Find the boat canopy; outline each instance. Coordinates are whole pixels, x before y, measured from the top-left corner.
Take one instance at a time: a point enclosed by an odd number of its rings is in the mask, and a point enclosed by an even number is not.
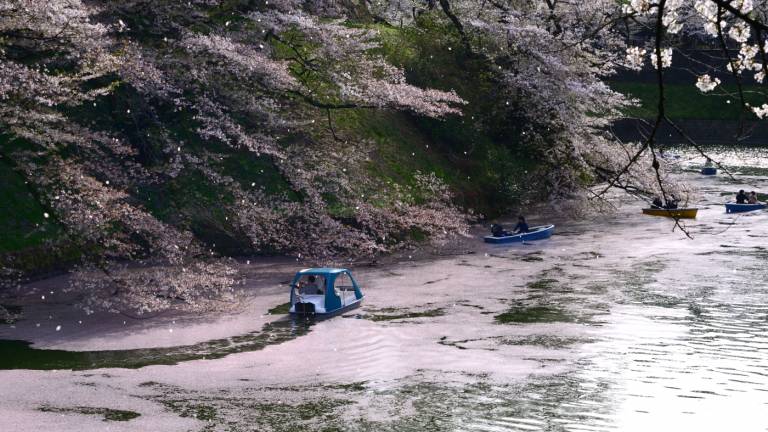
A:
[[[291,293],[290,297],[292,308],[298,302],[313,303],[317,313],[331,313],[363,298],[362,292],[348,269],[340,268],[308,268],[297,272],[291,284]]]
[[[327,268],[324,267],[320,268],[309,268],[300,270],[298,273],[303,275],[304,274],[322,275],[333,274],[338,274],[344,272],[349,273],[349,270],[341,268]]]

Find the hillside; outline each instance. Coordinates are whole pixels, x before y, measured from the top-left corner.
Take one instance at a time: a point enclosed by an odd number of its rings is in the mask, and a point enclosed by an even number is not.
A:
[[[454,31],[444,23],[424,21],[420,31],[414,31],[382,25],[365,25],[379,32],[383,56],[403,68],[410,83],[421,86],[455,91],[469,102],[462,115],[436,119],[390,110],[360,108],[338,109],[311,115],[312,126],[293,136],[286,136],[286,146],[293,139],[327,143],[331,133],[340,153],[351,145],[356,153],[363,147],[364,159],[350,161],[349,171],[358,170],[390,190],[377,192],[392,195],[404,192],[408,200],[422,202],[415,175],[433,173],[449,187],[456,204],[472,215],[491,217],[517,209],[531,197],[546,194],[546,185],[532,181],[541,162],[534,159],[519,138],[520,125],[491,118],[492,106],[501,103],[486,65],[468,55]],[[210,249],[227,256],[285,253],[290,251],[271,247],[257,248],[244,236],[231,207],[234,196],[201,172],[187,168],[170,180],[143,185],[131,190],[131,197],[158,219],[181,229],[188,229]],[[0,194],[3,198],[2,225],[6,227],[0,240],[0,263],[30,273],[60,270],[78,262],[83,251],[95,247],[62,227],[38,189],[4,158]],[[268,195],[296,202],[304,200],[303,192],[285,178],[270,158],[201,139],[195,134],[199,125],[191,118],[161,111],[157,114],[165,124],[172,123],[171,133],[184,140],[186,148],[199,155],[215,152],[217,161],[213,166],[220,176],[230,177],[245,189],[256,188]],[[144,165],[150,167],[165,159],[162,127],[143,114],[148,108],[137,93],[128,86],[120,86],[117,91],[98,100],[98,109],[85,109],[77,113],[102,130],[119,130],[131,136],[140,150]],[[355,225],[354,206],[328,192],[322,196],[331,215],[338,220]],[[2,146],[6,152],[28,145],[22,140],[5,134]],[[401,233],[401,241],[424,241],[424,234],[416,229]],[[291,110],[304,114],[313,107],[299,103]],[[356,193],[364,195],[373,191],[353,187]],[[390,203],[382,201],[374,204],[385,209]],[[137,113],[126,118],[125,111]]]
[[[0,266],[7,275],[28,275],[70,269],[69,289],[81,293],[86,310],[147,312],[179,307],[202,311],[232,302],[240,272],[231,257],[281,254],[324,265],[369,259],[466,234],[472,221],[525,210],[529,203],[583,197],[586,187],[624,167],[625,154],[605,130],[627,105],[627,100],[603,81],[615,68],[613,47],[621,47],[621,34],[606,29],[600,14],[563,14],[552,28],[552,16],[523,5],[508,22],[508,9],[468,2],[428,2],[415,8],[399,3],[364,3],[356,1],[270,2],[259,0],[195,1],[119,2],[66,0],[52,8],[40,2],[10,4],[0,31],[1,158],[10,170],[4,189],[8,229],[0,243]],[[640,166],[625,175],[642,190],[653,190],[655,182]],[[591,3],[585,10],[601,11],[604,5]]]

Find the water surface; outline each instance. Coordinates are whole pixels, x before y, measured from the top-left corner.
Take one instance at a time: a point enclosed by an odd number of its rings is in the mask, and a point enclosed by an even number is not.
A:
[[[685,225],[692,238],[674,230],[671,220],[639,214],[642,203],[626,200],[618,213],[576,222],[556,220],[558,235],[533,245],[492,246],[472,242],[474,253],[437,260],[406,263],[384,269],[360,269],[355,273],[367,296],[363,307],[351,314],[315,324],[310,332],[287,328],[268,329],[259,335],[277,334],[269,344],[254,334],[239,343],[221,341],[168,351],[179,356],[172,366],[152,366],[134,370],[112,369],[39,375],[45,372],[4,371],[9,405],[20,412],[45,406],[59,414],[99,393],[129,402],[116,408],[142,414],[124,425],[162,416],[147,411],[155,409],[172,418],[197,421],[197,430],[438,431],[534,431],[629,430],[768,431],[768,227],[768,213],[725,214],[722,202],[739,188],[768,191],[768,160],[755,153],[720,153],[738,175],[735,180],[725,176],[701,177],[694,172],[703,159],[682,151],[683,172],[678,175],[699,189],[697,219]],[[78,389],[73,400],[44,400],[28,393],[53,385]],[[137,367],[155,363],[128,365],[105,361],[96,367]],[[133,351],[128,358],[146,358],[145,352]],[[62,425],[84,425],[82,417]],[[532,223],[550,222],[548,218],[534,217]]]

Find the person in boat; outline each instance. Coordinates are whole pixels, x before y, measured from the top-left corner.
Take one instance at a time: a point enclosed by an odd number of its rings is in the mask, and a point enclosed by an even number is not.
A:
[[[713,166],[713,164],[712,160],[708,157],[707,157],[705,162],[704,167],[708,168]]]
[[[736,203],[739,204],[745,204],[747,201],[748,197],[744,190],[740,190],[736,196]]]
[[[651,204],[651,208],[658,209],[664,208],[663,207],[663,203],[660,197],[656,196],[655,196]]]
[[[525,216],[519,216],[517,225],[515,227],[513,231],[514,234],[520,234],[529,232],[529,227],[524,217]]]
[[[747,201],[750,204],[756,204],[758,203],[758,199],[755,191],[751,191],[749,195]]]
[[[673,195],[669,198],[664,206],[664,208],[669,210],[676,209],[678,208],[678,204],[679,200]]]
[[[498,224],[492,224],[491,227],[491,232],[492,236],[497,237],[501,237],[509,235],[509,233],[505,231],[502,225]]]
[[[317,277],[314,275],[309,275],[306,283],[301,286],[299,293],[305,295],[317,295],[317,294],[321,295],[324,293],[321,285],[318,281]]]

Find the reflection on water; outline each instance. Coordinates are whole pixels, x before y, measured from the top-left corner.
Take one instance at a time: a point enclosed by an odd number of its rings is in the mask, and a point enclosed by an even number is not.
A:
[[[460,349],[495,349],[502,344],[539,345],[550,351],[535,357],[544,365],[557,361],[568,364],[567,372],[532,376],[520,382],[500,380],[494,377],[468,378],[457,384],[442,374],[412,376],[377,394],[393,398],[392,406],[403,407],[391,420],[368,425],[365,430],[463,430],[494,431],[519,430],[573,431],[578,430],[768,430],[768,265],[763,239],[768,233],[768,218],[764,212],[734,217],[723,213],[723,193],[732,193],[733,180],[687,175],[689,181],[704,190],[701,200],[709,204],[689,226],[695,237],[691,241],[671,233],[663,222],[641,218],[632,207],[612,220],[596,223],[601,235],[592,237],[588,231],[575,238],[553,240],[538,257],[560,269],[541,272],[518,297],[506,303],[519,313],[515,326],[537,325],[542,320],[532,319],[524,311],[557,311],[557,321],[568,321],[564,316],[591,316],[583,322],[579,337],[563,337],[563,326],[544,327],[538,325],[532,335],[493,337],[491,343],[477,344],[478,338],[451,342]],[[727,153],[725,162],[739,168],[734,172],[750,173],[749,185],[768,187],[768,159],[762,158],[752,169],[746,167],[757,154],[742,158]],[[506,263],[488,259],[489,272],[504,270]],[[520,257],[520,251],[509,251],[508,256]],[[494,250],[495,258],[504,258],[503,253]],[[718,226],[729,223],[727,231]],[[558,350],[572,355],[559,356]]]
[[[364,314],[386,317],[378,320],[336,320],[296,343],[303,346],[333,345],[333,351],[313,353],[314,362],[335,361],[332,370],[318,369],[319,382],[304,388],[284,387],[280,390],[305,395],[293,405],[280,405],[280,414],[300,421],[264,423],[263,417],[242,423],[236,419],[248,415],[225,400],[177,389],[184,404],[208,403],[217,408],[220,423],[259,424],[265,430],[410,431],[535,431],[627,430],[768,431],[768,270],[763,240],[768,233],[766,212],[739,217],[724,214],[722,193],[734,186],[720,178],[703,178],[691,173],[686,179],[705,190],[702,201],[710,203],[689,226],[695,239],[671,232],[671,222],[639,215],[640,204],[628,206],[617,215],[568,226],[569,236],[557,236],[536,246],[496,248],[446,262],[402,266],[395,275],[375,272],[364,277],[371,288]],[[308,395],[316,391],[334,416],[307,412]],[[260,386],[237,393],[247,400],[258,400],[266,412],[274,412]],[[362,383],[343,390],[326,388],[333,382]],[[768,184],[765,177],[751,180]],[[728,230],[717,227],[730,222]]]

